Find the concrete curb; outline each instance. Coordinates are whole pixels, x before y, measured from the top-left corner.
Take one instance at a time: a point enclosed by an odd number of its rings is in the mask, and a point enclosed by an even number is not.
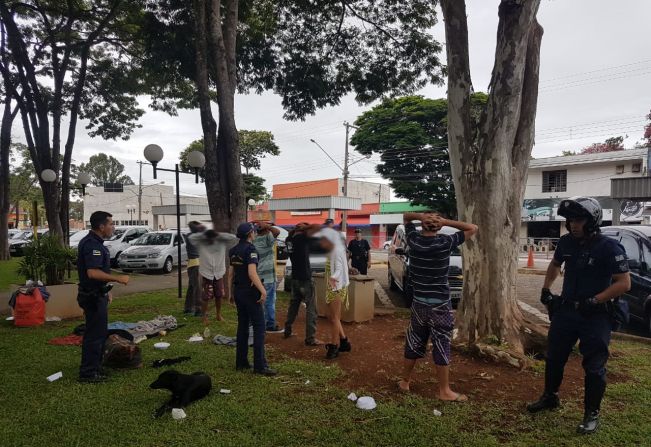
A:
[[[618,332],[612,332],[611,338],[616,340],[636,342],[644,344],[651,345],[651,338],[648,338],[635,335]]]
[[[546,270],[536,269],[522,268],[518,268],[518,273],[524,274],[535,275],[542,275],[542,276],[546,275]]]

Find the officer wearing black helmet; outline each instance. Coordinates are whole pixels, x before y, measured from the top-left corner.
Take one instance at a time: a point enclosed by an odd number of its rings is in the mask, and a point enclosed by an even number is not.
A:
[[[551,323],[548,335],[548,349],[545,374],[545,391],[539,400],[526,406],[530,413],[557,408],[560,404],[558,393],[563,377],[564,366],[575,343],[579,339],[579,350],[582,355],[585,374],[584,419],[577,429],[579,434],[589,434],[598,430],[600,406],[606,387],[606,364],[609,354],[608,347],[613,326],[609,309],[610,301],[628,291],[631,285],[626,256],[623,248],[616,240],[600,235],[599,225],[602,221],[602,208],[594,198],[578,197],[561,201],[558,214],[565,217],[568,233],[560,238],[553,260],[548,267],[540,300],[548,307]],[[557,296],[551,294],[550,288],[559,275],[562,264],[565,266],[562,294]]]

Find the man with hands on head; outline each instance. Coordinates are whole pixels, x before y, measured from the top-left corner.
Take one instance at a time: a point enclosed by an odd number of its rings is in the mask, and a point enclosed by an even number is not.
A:
[[[451,304],[448,277],[450,253],[467,240],[474,236],[479,229],[475,224],[448,220],[435,213],[406,213],[404,217],[406,238],[409,250],[410,262],[409,279],[413,297],[411,312],[411,320],[406,339],[404,357],[404,377],[398,384],[399,391],[409,392],[416,360],[425,357],[428,340],[432,341],[433,348],[432,352],[438,380],[438,398],[445,401],[464,402],[468,397],[452,390],[450,386],[449,371],[451,348],[451,340],[454,321]],[[444,226],[455,228],[457,232],[451,235],[439,234],[439,230]],[[421,220],[422,230],[418,231],[413,221]]]

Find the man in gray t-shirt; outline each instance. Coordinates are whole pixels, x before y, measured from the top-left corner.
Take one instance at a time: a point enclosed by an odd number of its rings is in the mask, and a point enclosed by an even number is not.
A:
[[[275,320],[276,283],[275,260],[275,249],[276,237],[280,234],[280,230],[272,225],[268,222],[256,222],[258,228],[256,237],[253,242],[258,254],[258,264],[257,271],[258,275],[262,281],[267,293],[267,298],[265,302],[265,323],[267,332],[281,332],[281,331]]]

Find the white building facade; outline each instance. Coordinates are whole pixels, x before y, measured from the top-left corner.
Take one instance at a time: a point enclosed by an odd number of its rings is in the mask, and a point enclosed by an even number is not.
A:
[[[143,185],[142,189],[137,185],[125,185],[121,187],[114,185],[108,188],[102,187],[87,187],[84,199],[84,226],[89,227],[90,215],[95,211],[105,211],[113,215],[113,220],[116,225],[143,225],[155,229],[176,228],[176,215],[164,215],[158,216],[157,221],[158,228],[154,228],[154,217],[152,213],[152,207],[177,204],[173,187],[161,184],[153,185]],[[208,205],[207,198],[198,196],[187,196],[181,195],[180,200],[181,204],[190,205]],[[182,227],[186,227],[189,220],[210,221],[210,215],[196,215],[191,217],[182,216],[181,221]]]
[[[628,150],[594,154],[534,159],[530,161],[522,214],[522,221],[520,233],[521,238],[556,238],[565,232],[564,219],[557,214],[558,206],[561,200],[576,196],[592,196],[600,202],[604,210],[604,224],[610,224],[613,219],[613,213],[620,213],[621,224],[633,224],[648,223],[651,212],[651,203],[645,202],[624,201],[621,205],[611,198],[611,179],[645,176],[649,175],[648,165],[649,149],[632,149]]]

